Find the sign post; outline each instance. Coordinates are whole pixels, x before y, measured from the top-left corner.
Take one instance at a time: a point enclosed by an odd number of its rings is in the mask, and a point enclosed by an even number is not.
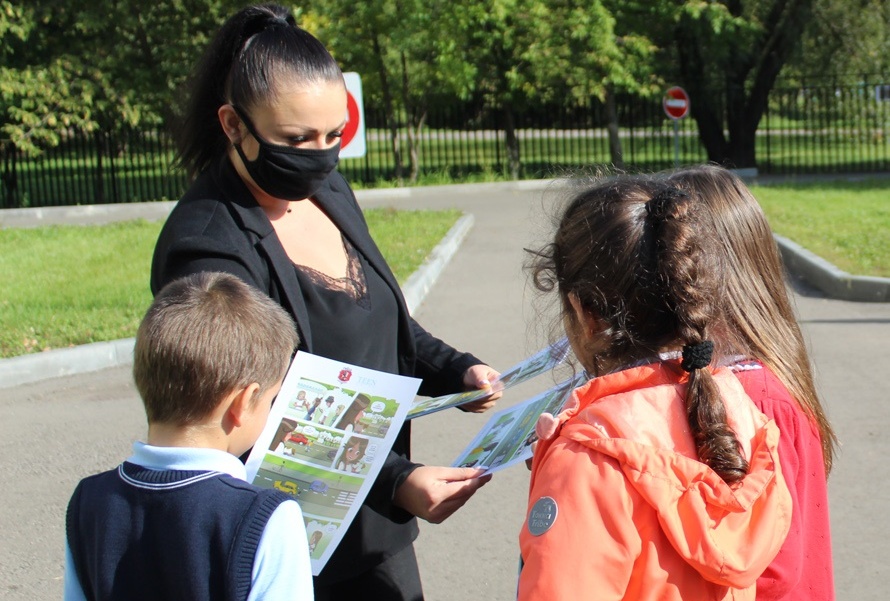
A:
[[[345,72],[344,77],[347,93],[347,120],[341,138],[341,148],[339,158],[352,158],[363,157],[366,153],[365,123],[363,109],[363,101],[360,74],[353,72]]]
[[[689,96],[683,88],[675,86],[668,89],[663,98],[663,108],[667,116],[673,120],[674,126],[674,164],[675,168],[679,168],[679,121],[687,116],[690,105]]]

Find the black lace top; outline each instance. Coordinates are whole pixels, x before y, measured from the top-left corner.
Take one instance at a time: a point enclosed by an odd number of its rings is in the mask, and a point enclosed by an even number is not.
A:
[[[390,373],[398,373],[397,350],[398,306],[392,291],[379,275],[343,236],[343,242],[347,257],[347,275],[342,278],[335,278],[307,266],[295,265],[306,305],[313,338],[313,354]],[[374,337],[358,335],[354,333],[374,331]]]

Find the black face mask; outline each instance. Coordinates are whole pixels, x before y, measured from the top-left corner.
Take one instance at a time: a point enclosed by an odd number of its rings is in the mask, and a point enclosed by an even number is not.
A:
[[[324,150],[299,148],[271,143],[259,136],[250,120],[237,108],[233,107],[258,144],[259,150],[255,160],[249,161],[243,153],[240,143],[234,146],[252,180],[265,192],[271,196],[286,200],[301,200],[313,196],[337,165],[339,160],[340,144]]]

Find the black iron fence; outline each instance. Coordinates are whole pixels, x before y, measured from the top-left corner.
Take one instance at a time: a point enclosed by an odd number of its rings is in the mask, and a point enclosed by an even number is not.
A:
[[[440,174],[456,178],[512,175],[507,125],[512,122],[518,154],[512,156],[520,178],[538,178],[555,176],[621,161],[628,171],[651,171],[708,160],[693,119],[682,119],[677,126],[663,114],[660,98],[616,97],[614,119],[609,119],[606,105],[595,101],[584,107],[553,107],[507,113],[480,104],[455,106],[422,115],[422,127],[410,129],[411,118],[403,112],[388,120],[382,111],[366,110],[367,150],[365,157],[341,160],[340,169],[351,182],[369,185],[384,181]],[[125,131],[63,136],[62,143],[34,158],[25,157],[8,144],[0,146],[0,208],[147,201],[178,198],[187,183],[183,174],[172,170],[173,143],[163,131]],[[870,172],[890,170],[890,84],[861,84],[854,86],[827,85],[774,90],[757,134],[757,166],[760,173],[783,174]],[[615,123],[610,140],[609,123]]]
[[[114,132],[98,132],[88,135],[63,132],[60,145],[44,150],[38,157],[26,157],[9,145],[0,145],[0,208],[32,207],[62,205],[96,204],[177,199],[183,190],[186,182],[184,175],[172,171],[173,142],[165,132],[156,130],[126,130]]]

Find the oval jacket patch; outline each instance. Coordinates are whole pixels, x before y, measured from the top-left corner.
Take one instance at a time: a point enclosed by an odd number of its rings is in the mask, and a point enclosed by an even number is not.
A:
[[[544,533],[551,528],[557,517],[558,509],[557,503],[553,498],[544,496],[538,499],[530,510],[527,521],[528,532],[534,536],[538,536]]]

